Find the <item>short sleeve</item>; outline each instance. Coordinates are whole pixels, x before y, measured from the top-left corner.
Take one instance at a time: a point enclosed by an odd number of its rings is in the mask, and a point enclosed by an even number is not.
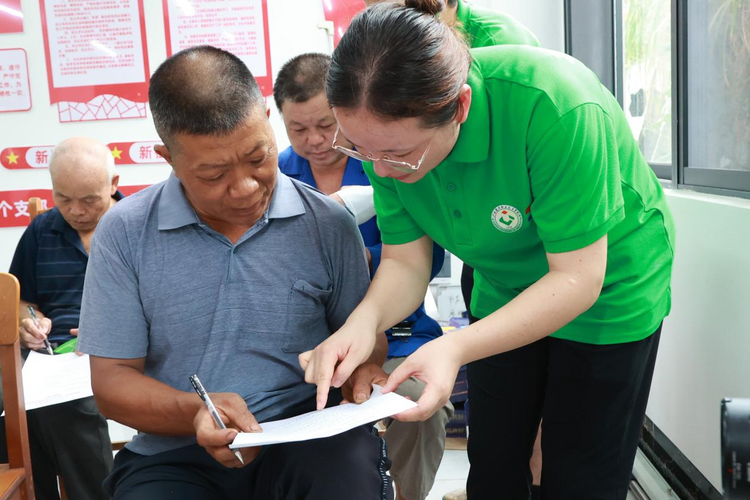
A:
[[[370,282],[369,268],[365,254],[363,241],[355,221],[353,217],[341,207],[336,206],[337,211],[342,211],[341,216],[332,221],[331,230],[326,232],[326,236],[323,241],[324,247],[329,253],[329,260],[331,267],[333,290],[326,306],[326,316],[329,329],[334,332],[341,328],[348,318],[364,297]]]
[[[126,232],[120,219],[110,218],[108,213],[99,224],[93,238],[85,280],[80,321],[79,348],[82,352],[96,356],[112,358],[133,359],[145,357],[148,349],[148,326],[139,294],[138,279],[132,260],[132,256],[125,236]]]
[[[391,245],[405,244],[416,240],[425,235],[423,231],[408,213],[402,204],[393,179],[380,177],[375,173],[371,162],[364,162],[363,165],[366,173],[374,190],[374,201],[378,225],[383,243]]]
[[[39,219],[35,219],[27,228],[19,241],[10,266],[9,273],[13,275],[18,279],[20,286],[20,296],[21,300],[34,304],[38,304],[37,286],[36,279],[36,271],[38,248],[38,237],[37,232]]]
[[[530,212],[546,251],[552,253],[568,252],[586,247],[603,237],[624,218],[623,200],[617,142],[611,118],[597,104],[583,104],[566,113],[539,135],[539,139],[527,148],[528,163],[533,199]],[[530,137],[534,137],[534,122],[530,126]]]

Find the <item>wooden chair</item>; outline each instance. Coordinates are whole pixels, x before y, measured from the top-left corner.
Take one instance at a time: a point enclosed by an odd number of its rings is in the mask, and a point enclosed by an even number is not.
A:
[[[28,433],[21,372],[22,367],[18,329],[19,319],[20,287],[16,278],[12,275],[0,272],[0,365],[2,369],[2,383],[9,464],[0,465],[0,499],[18,499],[31,500],[35,499],[28,439]]]
[[[29,199],[28,206],[30,216],[30,220],[33,220],[36,216],[41,214],[51,209],[48,208],[42,208],[42,199],[37,197],[33,197]]]

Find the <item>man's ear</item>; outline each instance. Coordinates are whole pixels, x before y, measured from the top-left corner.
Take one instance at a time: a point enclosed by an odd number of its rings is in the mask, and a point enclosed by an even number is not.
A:
[[[119,183],[120,178],[118,174],[115,174],[112,179],[110,196],[113,196],[117,190]]]
[[[165,159],[165,161],[171,165],[172,165],[172,160],[171,155],[168,149],[165,145],[161,144],[157,144],[159,145],[154,145],[153,149],[158,155]]]

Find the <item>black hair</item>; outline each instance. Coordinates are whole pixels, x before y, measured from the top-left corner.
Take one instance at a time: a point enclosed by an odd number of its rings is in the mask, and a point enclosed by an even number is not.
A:
[[[289,101],[297,103],[304,102],[319,94],[324,92],[328,70],[331,62],[331,56],[319,53],[305,53],[297,56],[285,63],[279,72],[274,85],[274,97],[276,105],[280,112],[284,102]]]
[[[458,33],[434,16],[442,9],[442,0],[408,0],[406,6],[390,3],[376,4],[359,13],[354,19],[334,52],[327,80],[326,92],[330,106],[355,109],[361,107],[384,119],[419,117],[425,127],[438,127],[452,121],[459,111],[459,96],[462,87],[467,81],[471,58],[466,42]]]
[[[256,106],[265,107],[264,99],[252,74],[241,60],[229,52],[215,47],[204,45],[183,50],[170,57],[158,67],[151,78],[149,89],[149,103],[157,133],[168,148],[175,134],[208,135],[219,136],[229,134],[243,124]]]

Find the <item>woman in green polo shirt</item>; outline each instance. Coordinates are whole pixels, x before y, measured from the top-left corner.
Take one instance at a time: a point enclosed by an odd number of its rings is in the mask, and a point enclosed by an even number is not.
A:
[[[391,390],[411,375],[427,383],[418,407],[398,417],[405,420],[426,418],[448,399],[459,367],[469,362],[470,439],[469,499],[528,498],[530,480],[528,461],[539,421],[543,417],[543,496],[556,499],[625,498],[651,381],[662,321],[670,309],[670,278],[673,255],[673,223],[657,180],[641,155],[618,103],[585,66],[564,54],[518,45],[469,50],[456,33],[433,17],[440,1],[410,0],[407,7],[384,3],[358,14],[335,51],[328,79],[327,96],[340,125],[338,133],[356,146],[356,151],[334,146],[352,156],[373,162],[368,165],[383,242],[382,263],[365,298],[341,329],[316,349],[307,365],[307,380],[318,384],[318,404],[323,403],[331,383],[337,387],[371,353],[377,333],[398,322],[421,302],[428,284],[433,240],[475,268],[477,276],[470,309],[481,321],[424,345],[393,373],[383,390]]]

